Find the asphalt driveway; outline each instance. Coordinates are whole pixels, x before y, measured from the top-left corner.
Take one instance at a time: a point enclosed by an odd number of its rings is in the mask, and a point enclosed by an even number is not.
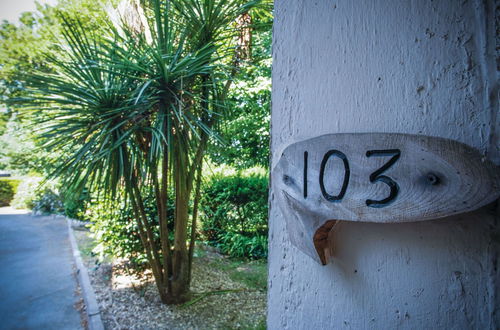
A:
[[[35,217],[5,208],[0,208],[0,329],[81,329],[80,314],[75,308],[75,304],[81,297],[76,294],[77,282],[74,272],[74,263],[65,219],[50,216],[44,217]]]

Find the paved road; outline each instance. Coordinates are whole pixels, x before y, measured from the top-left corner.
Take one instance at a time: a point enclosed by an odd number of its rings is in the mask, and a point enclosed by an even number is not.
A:
[[[34,217],[24,214],[16,214],[7,208],[0,208],[0,329],[81,329],[80,315],[73,305],[81,298],[76,295],[77,282],[73,272],[73,259],[65,220],[61,218],[47,217]]]

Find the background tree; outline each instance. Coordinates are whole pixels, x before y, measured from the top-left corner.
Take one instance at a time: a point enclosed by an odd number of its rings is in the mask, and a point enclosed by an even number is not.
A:
[[[231,87],[228,94],[227,100],[231,105],[231,112],[226,115],[224,119],[216,129],[219,139],[215,139],[209,148],[209,158],[215,165],[226,164],[241,169],[257,166],[268,168],[269,160],[269,130],[271,91],[271,65],[272,61],[271,54],[272,30],[272,1],[264,1],[260,7],[250,13],[252,25],[250,50],[251,56],[244,58],[240,64],[238,73],[235,78],[235,82]]]
[[[62,151],[47,153],[36,148],[36,139],[33,135],[31,128],[27,127],[29,123],[16,108],[7,102],[10,99],[26,95],[25,87],[20,77],[33,72],[50,72],[54,69],[49,62],[45,60],[44,54],[54,50],[61,37],[61,26],[63,22],[59,13],[76,17],[90,30],[99,31],[108,24],[105,8],[117,2],[115,0],[103,1],[96,5],[95,1],[89,0],[64,0],[53,6],[37,4],[37,12],[22,12],[18,25],[4,20],[0,25],[0,169],[7,169],[19,174],[34,173],[43,174],[50,170],[48,164],[52,164]]]

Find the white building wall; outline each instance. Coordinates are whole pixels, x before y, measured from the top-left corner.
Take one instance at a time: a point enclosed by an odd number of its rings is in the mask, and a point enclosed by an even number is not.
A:
[[[272,165],[276,164],[283,149],[291,143],[327,133],[362,132],[395,132],[431,135],[455,139],[477,148],[488,158],[499,164],[498,74],[495,61],[495,1],[413,0],[276,0],[275,5],[272,129]],[[498,229],[499,213],[491,206],[475,212],[444,219],[409,224],[343,223],[336,235],[336,255],[327,266],[321,266],[290,244],[281,213],[271,191],[268,323],[270,329],[491,329],[500,327],[500,276],[497,270],[500,240]]]

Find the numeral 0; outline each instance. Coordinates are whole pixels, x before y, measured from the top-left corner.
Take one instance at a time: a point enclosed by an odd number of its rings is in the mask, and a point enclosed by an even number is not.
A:
[[[330,150],[325,154],[321,163],[319,175],[319,183],[322,194],[325,199],[332,202],[340,201],[344,196],[349,182],[350,174],[349,162],[345,154],[337,150]],[[336,196],[328,194],[324,186],[324,174],[326,165],[330,157],[335,156],[339,158],[343,161],[344,169],[344,177],[342,187],[340,193]]]
[[[324,156],[321,162],[319,176],[319,184],[323,197],[330,202],[339,202],[343,199],[348,187],[350,176],[350,171],[349,162],[345,154],[338,150],[329,150]],[[399,193],[399,185],[391,177],[382,174],[395,164],[399,159],[401,155],[401,151],[398,149],[387,149],[385,150],[370,150],[366,152],[366,157],[391,157],[387,163],[372,173],[369,177],[370,182],[373,183],[382,182],[389,186],[390,190],[389,196],[381,200],[375,200],[369,199],[365,201],[368,207],[378,208],[385,207],[397,197]],[[344,169],[344,176],[341,190],[338,195],[332,195],[327,192],[324,183],[325,168],[328,162],[331,157],[338,157],[343,161]],[[304,186],[303,190],[304,198],[307,198],[307,186],[308,152],[304,151],[304,169],[303,176]]]

